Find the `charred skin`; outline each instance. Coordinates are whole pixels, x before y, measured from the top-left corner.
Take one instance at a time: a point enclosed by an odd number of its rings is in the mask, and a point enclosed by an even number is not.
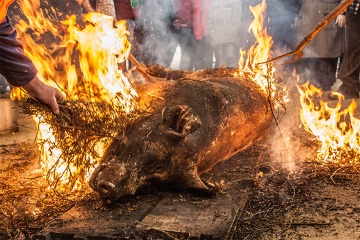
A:
[[[125,131],[119,134],[119,138],[111,143],[103,157],[100,165],[93,173],[89,185],[102,196],[103,201],[110,204],[125,196],[134,194],[136,190],[155,181],[172,184],[175,188],[194,191],[201,194],[209,194],[214,191],[202,181],[199,176],[210,169],[217,163],[224,160],[245,149],[264,137],[269,129],[272,121],[272,113],[266,96],[259,89],[257,85],[239,78],[213,78],[201,80],[195,80],[163,81],[143,86],[137,90],[140,96],[139,105],[141,109],[148,109],[146,114],[127,127]]]

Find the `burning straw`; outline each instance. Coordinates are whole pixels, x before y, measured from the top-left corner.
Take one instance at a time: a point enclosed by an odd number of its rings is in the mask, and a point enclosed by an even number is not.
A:
[[[91,102],[83,100],[67,100],[59,103],[60,113],[56,115],[51,112],[50,108],[31,98],[27,98],[19,102],[19,105],[25,114],[35,115],[39,126],[43,130],[38,132],[38,136],[39,148],[48,156],[42,156],[41,164],[43,169],[47,170],[46,177],[50,188],[61,194],[67,194],[69,197],[74,196],[74,191],[85,190],[89,187],[83,188],[83,184],[87,186],[87,182],[93,169],[97,166],[98,161],[107,145],[125,126],[131,120],[129,115],[119,105],[106,102]],[[50,137],[40,135],[47,130],[50,134]]]
[[[347,107],[342,106],[341,101],[338,101],[335,107],[330,107],[327,102],[322,101],[322,91],[307,82],[298,88],[300,95],[301,108],[300,117],[305,130],[315,136],[315,139],[321,143],[321,147],[318,152],[317,159],[319,162],[336,164],[343,166],[360,165],[360,119],[355,117],[356,102],[353,99]]]

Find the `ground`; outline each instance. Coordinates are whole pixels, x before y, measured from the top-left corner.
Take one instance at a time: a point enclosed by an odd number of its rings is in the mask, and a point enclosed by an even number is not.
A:
[[[33,171],[39,167],[39,154],[35,142],[36,127],[29,116],[20,114],[19,121],[20,132],[0,136],[0,239],[7,239],[320,239],[360,239],[360,166],[356,165],[343,167],[335,164],[320,164],[315,158],[318,146],[302,128],[298,128],[297,107],[289,105],[286,114],[277,115],[279,125],[274,124],[266,139],[226,161],[220,163],[210,172],[205,174],[202,178],[218,184],[220,190],[216,196],[208,198],[201,198],[185,193],[153,189],[142,192],[109,208],[103,205],[96,193],[90,192],[77,200],[70,200],[47,189],[46,182],[40,173]]]

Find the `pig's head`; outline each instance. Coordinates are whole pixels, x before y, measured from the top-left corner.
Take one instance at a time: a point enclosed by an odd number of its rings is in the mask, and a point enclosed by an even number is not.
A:
[[[173,172],[182,176],[188,175],[193,176],[198,175],[185,168],[180,170],[177,164],[185,165],[173,159],[186,159],[182,154],[186,155],[193,154],[184,149],[182,143],[185,137],[201,127],[201,122],[199,117],[189,106],[179,105],[170,108],[166,107],[158,114],[154,113],[153,115],[144,117],[135,123],[128,126],[118,139],[114,140],[108,148],[99,166],[93,173],[90,180],[90,186],[99,193],[103,201],[107,204],[113,203],[119,199],[129,195],[133,195],[138,189],[155,181],[165,182],[175,178]],[[185,173],[179,173],[179,171],[185,171]]]

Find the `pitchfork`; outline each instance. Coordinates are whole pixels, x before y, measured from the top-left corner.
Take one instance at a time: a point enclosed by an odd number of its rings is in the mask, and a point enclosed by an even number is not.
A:
[[[344,0],[332,11],[320,22],[319,22],[313,30],[296,46],[295,50],[266,61],[264,62],[259,63],[257,64],[262,64],[271,62],[290,56],[295,55],[295,58],[291,60],[284,63],[282,64],[286,64],[294,62],[301,58],[303,56],[303,52],[302,51],[311,40],[325,27],[337,16],[347,8],[354,0]]]

